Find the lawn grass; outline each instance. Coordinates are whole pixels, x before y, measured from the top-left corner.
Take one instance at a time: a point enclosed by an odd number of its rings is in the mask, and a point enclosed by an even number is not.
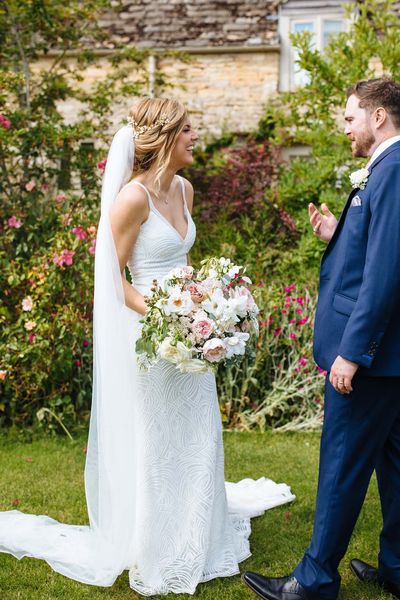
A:
[[[310,539],[317,477],[319,434],[225,433],[226,478],[232,482],[245,477],[258,478],[264,474],[278,482],[287,482],[298,497],[295,503],[267,511],[265,515],[253,520],[251,543],[253,556],[241,565],[241,570],[252,570],[271,575],[285,575],[295,567]],[[71,442],[66,439],[40,439],[30,443],[0,437],[0,510],[20,509],[25,512],[49,515],[58,520],[74,524],[87,522],[83,482],[85,439],[81,437]],[[77,583],[55,573],[42,561],[26,558],[19,561],[13,557],[0,553],[0,600],[139,600],[139,596],[129,588],[127,572],[123,573],[111,588],[98,588]],[[381,517],[376,482],[373,480],[347,555],[341,567],[342,580],[341,599],[352,600],[382,600],[390,597],[373,586],[359,584],[349,572],[348,559],[357,556],[376,564]],[[197,588],[196,597],[206,600],[255,600],[256,596],[241,583],[239,575],[202,584]],[[190,596],[169,594],[166,599],[179,600]]]

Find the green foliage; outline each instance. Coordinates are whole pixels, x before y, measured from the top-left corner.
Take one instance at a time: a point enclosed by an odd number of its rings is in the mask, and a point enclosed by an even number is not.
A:
[[[258,283],[253,290],[257,303],[263,309],[260,318],[260,335],[258,341],[255,361],[246,360],[245,365],[228,367],[219,370],[218,377],[219,395],[224,424],[228,428],[245,429],[257,427],[263,430],[269,427],[285,430],[293,430],[319,428],[322,420],[322,402],[325,373],[314,364],[312,352],[314,300],[307,290],[302,289],[294,284],[278,285]]]
[[[0,314],[1,329],[0,346],[0,425],[24,427],[34,424],[38,413],[44,426],[60,430],[60,419],[67,428],[85,425],[91,398],[91,326],[93,287],[93,258],[98,217],[102,164],[96,165],[104,155],[104,139],[109,137],[111,108],[116,98],[127,103],[126,96],[141,93],[147,80],[146,53],[130,48],[116,48],[107,59],[101,60],[88,48],[104,41],[104,33],[96,24],[100,11],[111,6],[107,0],[71,1],[12,0],[0,3],[0,193],[1,197],[0,226],[2,237],[0,252],[0,281],[3,292]],[[64,120],[63,111],[65,100],[76,104],[76,112],[69,121]],[[85,69],[90,66],[97,75],[90,86],[84,85]]]
[[[349,27],[347,31],[331,37],[325,51],[321,53],[313,47],[312,40],[308,33],[293,35],[292,40],[299,52],[299,65],[308,75],[308,83],[295,91],[281,94],[279,98],[269,104],[261,121],[258,136],[266,135],[276,143],[288,146],[297,144],[310,146],[309,156],[296,158],[281,168],[277,188],[277,202],[292,214],[301,233],[296,250],[291,249],[289,256],[282,255],[282,272],[290,272],[293,279],[305,281],[316,278],[322,249],[321,243],[313,237],[307,218],[307,206],[310,201],[319,204],[325,201],[334,212],[339,213],[350,189],[348,177],[351,171],[361,167],[362,163],[351,158],[349,142],[344,134],[343,114],[346,101],[346,90],[358,80],[374,77],[376,68],[394,79],[400,80],[400,32],[398,14],[393,11],[394,0],[366,0],[357,4],[357,12],[353,14],[354,6],[350,5],[347,9]]]

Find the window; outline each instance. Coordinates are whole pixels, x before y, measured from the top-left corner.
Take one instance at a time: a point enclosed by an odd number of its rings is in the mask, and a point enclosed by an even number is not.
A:
[[[316,16],[305,15],[300,17],[292,16],[280,16],[280,22],[281,54],[280,87],[281,91],[287,91],[303,85],[307,82],[307,73],[300,69],[297,64],[298,52],[291,43],[290,34],[297,33],[301,33],[306,31],[311,32],[313,47],[321,51],[325,49],[332,35],[345,31],[347,25],[345,19],[340,15],[331,15],[323,14]]]

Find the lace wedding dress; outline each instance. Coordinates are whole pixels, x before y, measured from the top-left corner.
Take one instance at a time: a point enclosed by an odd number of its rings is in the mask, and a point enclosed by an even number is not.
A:
[[[137,373],[127,384],[117,372],[110,390],[115,409],[99,404],[92,416],[86,472],[86,481],[90,526],[64,525],[44,516],[27,515],[17,511],[0,512],[0,551],[10,553],[19,558],[30,556],[44,559],[57,571],[76,580],[95,585],[111,585],[124,569],[129,569],[130,586],[142,595],[164,594],[169,592],[193,594],[198,583],[217,577],[230,576],[239,573],[238,564],[249,556],[250,517],[262,514],[267,509],[295,499],[288,486],[262,478],[257,481],[245,480],[236,484],[224,483],[224,462],[220,413],[213,374],[182,374],[171,364],[160,360],[148,373],[139,371],[135,361],[134,344],[140,330],[139,315],[122,305],[128,327],[118,329],[117,316],[110,325],[110,334],[117,335],[119,342],[126,335],[128,352],[125,367]],[[195,239],[195,226],[184,200],[184,186],[181,180],[187,231],[184,238],[155,207],[148,192],[149,217],[142,226],[128,264],[136,288],[144,294],[149,292],[153,279],[160,279],[175,267],[187,264],[187,255]],[[100,366],[103,370],[95,375],[95,385],[105,396],[104,367]],[[126,405],[119,410],[119,396],[116,389],[127,395]],[[101,416],[108,425],[101,429]]]

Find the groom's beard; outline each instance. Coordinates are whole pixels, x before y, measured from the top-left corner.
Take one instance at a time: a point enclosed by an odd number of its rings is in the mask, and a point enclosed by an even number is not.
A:
[[[352,155],[355,157],[369,157],[369,152],[371,148],[375,142],[375,137],[371,131],[366,131],[356,137],[353,141],[352,146]]]

